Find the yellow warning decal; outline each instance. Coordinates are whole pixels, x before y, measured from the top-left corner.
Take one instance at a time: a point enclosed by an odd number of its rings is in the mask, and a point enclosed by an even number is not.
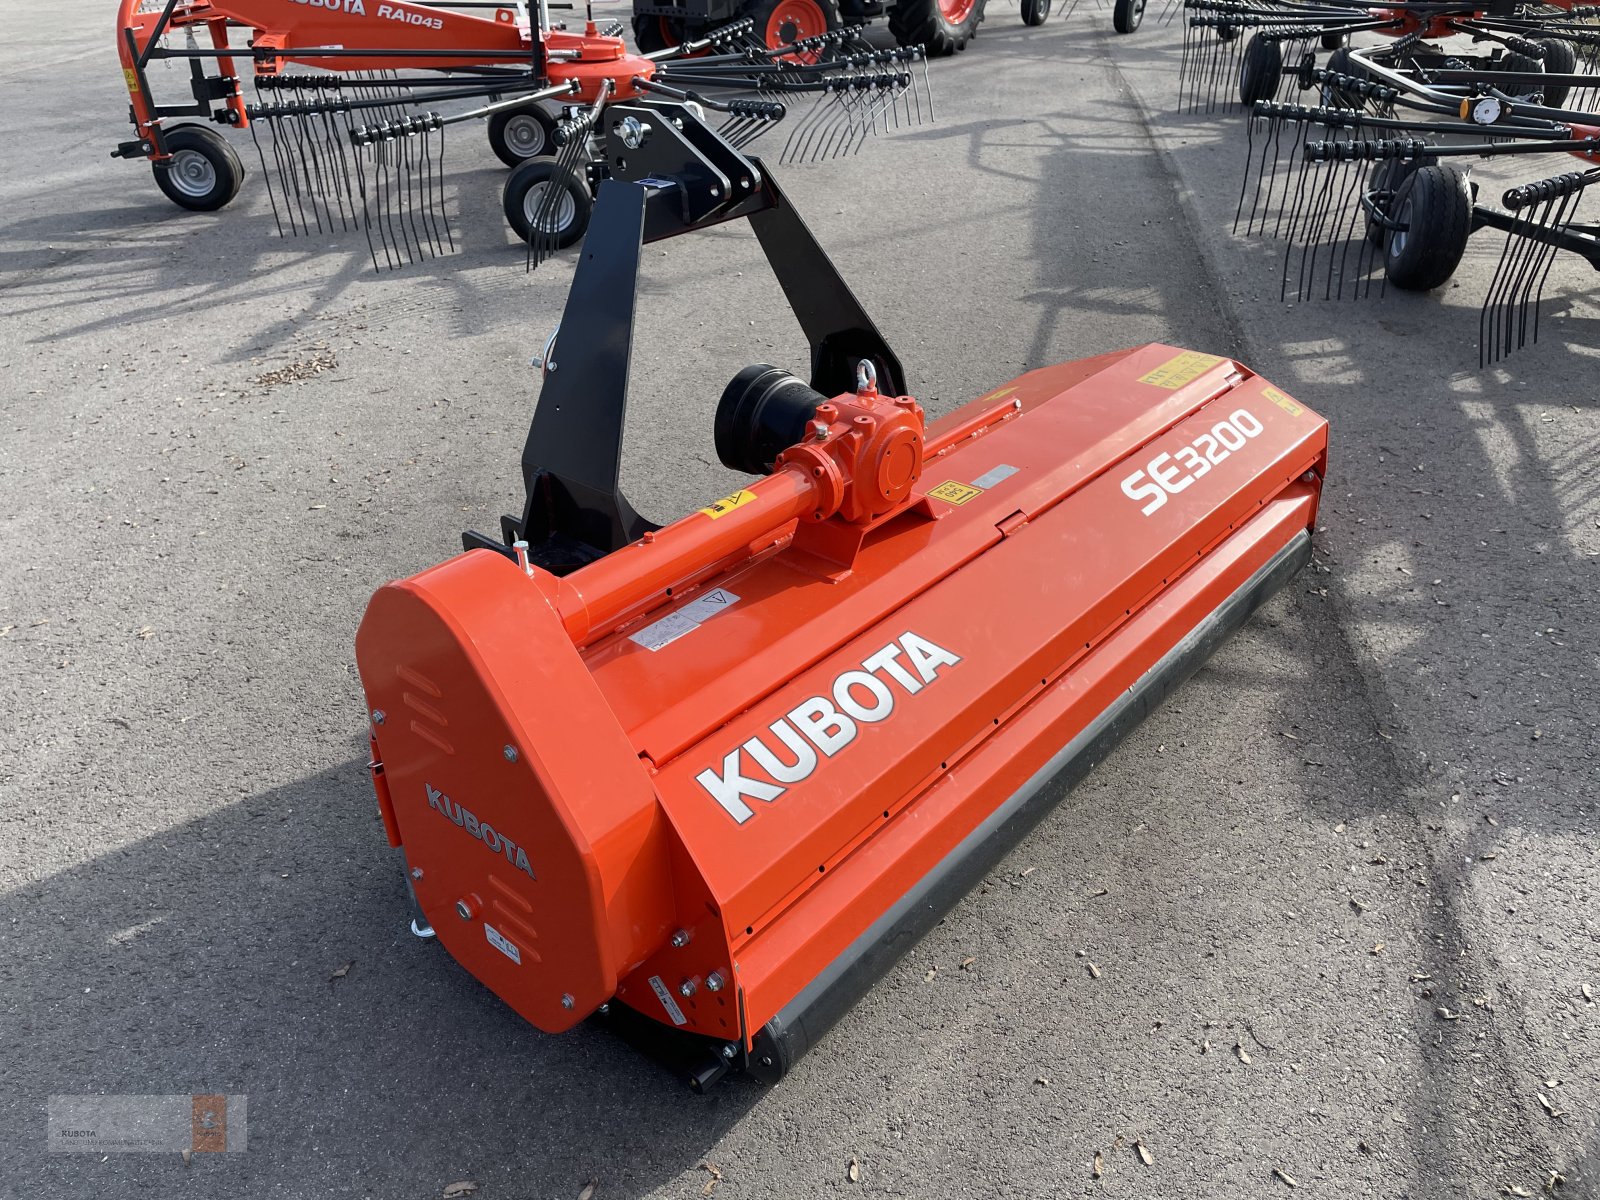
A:
[[[1167,390],[1174,390],[1192,381],[1223,360],[1218,356],[1192,351],[1184,351],[1138,378],[1138,381]]]
[[[928,495],[956,506],[963,505],[982,493],[984,489],[953,481],[947,481],[928,491]]]
[[[742,506],[756,501],[757,495],[751,490],[741,490],[716,501],[698,511],[713,519],[718,518]]]
[[[1297,417],[1303,415],[1305,411],[1304,407],[1274,387],[1266,386],[1263,391],[1263,396],[1272,403],[1291,415]]]
[[[1017,390],[1015,384],[997,389],[986,395],[980,398],[979,403],[994,401],[1002,398]]]
[[[136,94],[140,91],[137,72],[132,68],[124,67],[123,72],[127,88],[131,94]]]

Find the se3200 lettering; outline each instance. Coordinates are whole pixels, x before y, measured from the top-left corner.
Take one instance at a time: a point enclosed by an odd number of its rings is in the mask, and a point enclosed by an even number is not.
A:
[[[1141,508],[1142,515],[1149,516],[1165,505],[1170,495],[1179,494],[1264,431],[1264,426],[1248,410],[1240,409],[1195,438],[1193,442],[1172,452],[1158,455],[1121,482],[1121,490],[1134,502],[1147,501]]]

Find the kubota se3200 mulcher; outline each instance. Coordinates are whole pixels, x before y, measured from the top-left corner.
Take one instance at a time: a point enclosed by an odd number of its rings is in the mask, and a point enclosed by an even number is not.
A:
[[[680,1056],[701,1086],[736,1067],[776,1081],[892,962],[1132,726],[1308,559],[1326,458],[1326,422],[1231,359],[1154,344],[1028,372],[933,423],[906,389],[898,361],[761,163],[708,138],[685,108],[641,103],[612,110],[656,136],[626,157],[633,179],[605,182],[561,327],[544,354],[545,381],[524,454],[526,506],[495,538],[467,533],[465,554],[376,592],[357,637],[380,810],[424,917],[451,955],[539,1029],[558,1034],[599,1011]],[[640,242],[738,216],[748,217],[813,348],[809,383],[765,364],[745,369],[724,390],[713,434],[722,461],[759,478],[665,528],[643,521],[616,489]]]

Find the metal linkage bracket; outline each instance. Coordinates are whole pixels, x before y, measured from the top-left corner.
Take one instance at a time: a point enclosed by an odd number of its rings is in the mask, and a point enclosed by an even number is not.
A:
[[[557,336],[546,352],[543,385],[521,459],[526,499],[521,516],[503,516],[500,541],[470,530],[462,535],[465,549],[486,548],[513,556],[512,543],[527,541],[531,562],[559,576],[628,544],[655,527],[636,512],[620,490],[619,476],[642,245],[746,216],[811,348],[811,386],[826,396],[854,390],[857,361],[873,361],[883,392],[895,396],[906,392],[901,363],[780,187],[757,159],[742,155],[679,103],[637,102],[610,105],[605,113],[605,171]]]

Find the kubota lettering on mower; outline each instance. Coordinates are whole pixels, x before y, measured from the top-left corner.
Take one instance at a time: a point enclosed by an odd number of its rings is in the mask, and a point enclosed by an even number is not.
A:
[[[498,831],[430,784],[424,783],[429,806],[480,841],[492,852],[504,854],[509,863],[532,878],[536,878],[525,850],[508,837]]]
[[[830,758],[854,741],[860,726],[885,721],[895,710],[895,693],[878,673],[888,675],[910,696],[937,678],[939,666],[959,664],[961,657],[910,631],[862,661],[861,667],[841,673],[832,684],[829,695],[813,696],[767,727],[784,749],[774,751],[761,736],[751,738],[725,755],[721,770],[706,768],[695,777],[705,791],[740,825],[755,815],[743,797],[769,802],[776,800],[791,785],[808,779],[820,764],[819,755]],[[747,757],[774,782],[745,775],[743,760]],[[861,703],[856,689],[871,695],[870,703]],[[916,674],[897,661],[902,653]],[[785,749],[791,762],[784,763]]]

